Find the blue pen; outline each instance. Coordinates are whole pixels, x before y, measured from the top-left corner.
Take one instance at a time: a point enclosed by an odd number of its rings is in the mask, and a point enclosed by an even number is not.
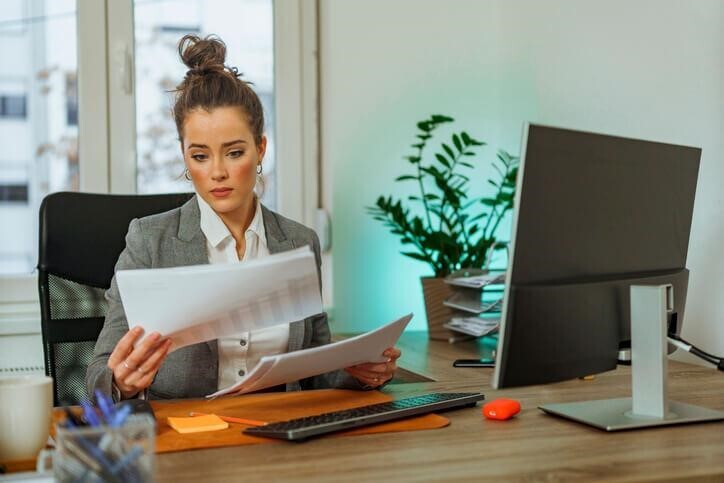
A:
[[[112,401],[104,394],[100,390],[96,389],[95,394],[99,409],[100,409],[106,424],[110,424],[113,419],[115,412]]]
[[[89,401],[85,400],[81,402],[83,408],[83,412],[85,419],[89,425],[94,426],[99,426],[101,423],[95,410],[95,409]]]
[[[111,422],[110,423],[110,427],[118,427],[122,426],[127,418],[130,414],[132,408],[128,405],[122,405],[115,413]]]

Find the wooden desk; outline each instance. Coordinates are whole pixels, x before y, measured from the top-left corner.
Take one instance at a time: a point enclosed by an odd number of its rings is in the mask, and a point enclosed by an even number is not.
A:
[[[403,396],[435,391],[482,391],[488,400],[503,397],[518,398],[524,409],[515,419],[505,422],[488,421],[482,417],[479,407],[446,413],[452,422],[449,427],[437,430],[312,440],[304,443],[285,443],[206,450],[158,455],[157,481],[222,481],[237,480],[258,481],[281,480],[309,481],[514,480],[537,481],[582,480],[630,481],[635,480],[663,481],[668,480],[724,481],[724,422],[615,433],[608,433],[543,414],[536,406],[543,403],[630,396],[630,371],[625,366],[589,381],[577,380],[555,384],[496,391],[491,389],[492,369],[458,369],[451,366],[453,358],[477,358],[482,346],[470,341],[451,345],[445,342],[427,341],[425,333],[406,333],[399,344],[403,351],[401,366],[435,381],[387,385],[385,392]],[[724,375],[712,369],[671,361],[669,381],[670,398],[724,411]]]

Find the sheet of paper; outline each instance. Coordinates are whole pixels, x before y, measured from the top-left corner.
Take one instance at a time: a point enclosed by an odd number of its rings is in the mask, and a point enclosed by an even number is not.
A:
[[[404,329],[412,318],[412,313],[367,333],[345,340],[313,348],[270,356],[263,356],[259,362],[241,381],[234,385],[207,396],[211,398],[228,394],[239,395],[314,376],[362,363],[371,362],[382,362],[386,360],[381,354],[388,348],[394,346]]]
[[[468,317],[453,317],[448,323],[444,324],[444,327],[459,332],[477,337],[481,337],[499,329],[500,317],[490,318]]]
[[[445,282],[452,285],[474,288],[481,288],[493,284],[501,284],[505,282],[505,272],[501,273],[488,273],[469,277],[451,278],[445,279]]]
[[[172,340],[172,350],[244,331],[253,330],[296,321],[323,312],[315,257],[309,246],[242,263],[215,264],[156,269],[119,270],[116,275],[119,290],[130,329],[141,325],[147,334],[156,331]]]

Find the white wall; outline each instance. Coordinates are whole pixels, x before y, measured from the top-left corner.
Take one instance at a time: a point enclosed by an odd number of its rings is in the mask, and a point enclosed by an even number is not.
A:
[[[414,122],[437,111],[455,116],[460,126],[490,143],[488,158],[499,147],[518,153],[523,120],[703,147],[703,153],[689,254],[690,288],[683,334],[714,352],[724,353],[724,261],[720,255],[724,246],[724,194],[720,187],[724,174],[724,97],[722,76],[724,59],[724,2],[717,0],[678,1],[670,0],[524,0],[452,1],[427,0],[322,0],[320,17],[323,160],[325,172],[325,197],[334,217],[334,282],[335,330],[361,330],[412,309],[417,313],[415,329],[425,327],[418,276],[429,273],[422,264],[403,259],[398,241],[363,211],[378,195],[397,193],[393,179],[405,169],[403,157],[414,135]],[[488,174],[482,171],[477,178],[481,184]]]

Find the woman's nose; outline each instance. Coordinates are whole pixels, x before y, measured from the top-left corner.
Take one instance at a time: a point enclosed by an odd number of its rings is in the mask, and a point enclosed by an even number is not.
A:
[[[228,178],[228,174],[225,167],[223,162],[214,160],[212,163],[211,178],[215,181],[220,181]]]

